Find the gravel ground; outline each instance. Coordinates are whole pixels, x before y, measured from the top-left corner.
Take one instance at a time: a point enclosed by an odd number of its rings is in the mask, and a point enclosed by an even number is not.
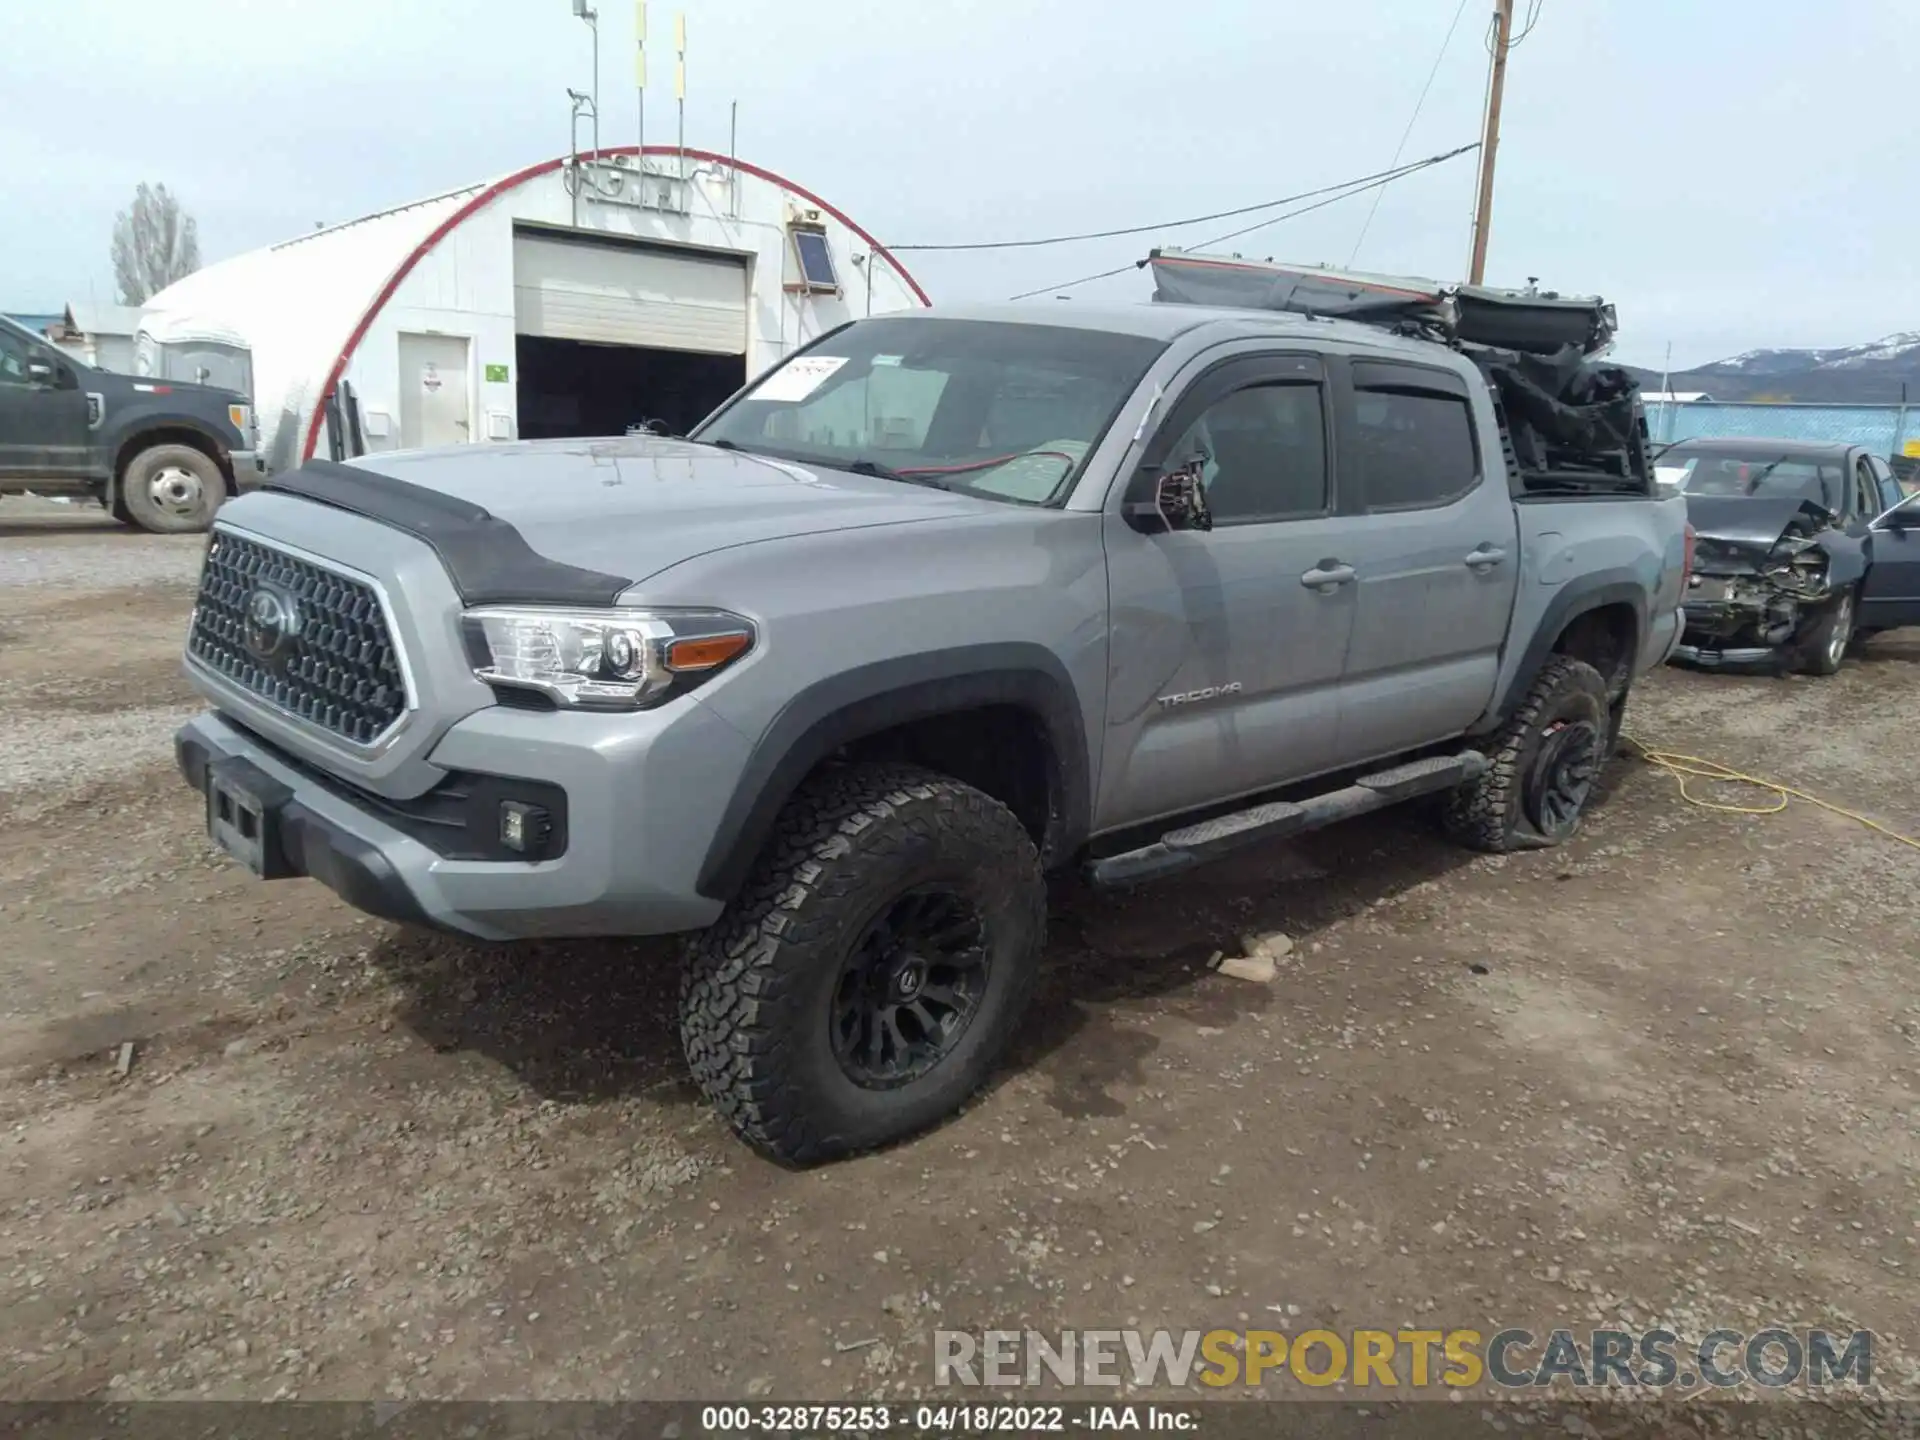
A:
[[[1920,1262],[1919,854],[1809,805],[1761,819],[1684,806],[1667,776],[1623,759],[1585,833],[1570,848],[1497,860],[1449,849],[1410,812],[1377,816],[1120,898],[1063,888],[1055,898],[1046,981],[1013,1063],[962,1117],[912,1144],[808,1174],[780,1171],[742,1151],[690,1090],[672,1035],[671,945],[570,944],[487,950],[366,920],[306,881],[261,886],[209,853],[165,736],[192,704],[175,661],[199,544],[0,515],[0,970],[0,1397],[895,1397],[928,1388],[934,1327],[1586,1327],[1815,1325],[1876,1331],[1875,1380],[1890,1395],[1920,1392],[1914,1274]],[[1920,834],[1910,735],[1920,689],[1920,637],[1884,637],[1832,681],[1658,673],[1637,693],[1629,729],[1647,741],[1788,780]],[[1274,979],[1255,983],[1208,970],[1280,933]]]

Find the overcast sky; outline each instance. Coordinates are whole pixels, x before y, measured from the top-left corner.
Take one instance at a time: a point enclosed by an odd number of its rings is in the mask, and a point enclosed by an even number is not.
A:
[[[683,0],[690,30],[688,143],[725,149],[729,102],[740,101],[740,154],[815,189],[889,243],[1002,239],[1155,222],[1277,198],[1387,167],[1455,12],[1456,0]],[[1621,358],[1657,366],[1670,342],[1676,368],[1760,346],[1841,345],[1920,327],[1920,17],[1909,0],[1541,0],[1538,22],[1510,65],[1488,279],[1608,295],[1621,311]],[[563,152],[569,87],[588,84],[589,33],[563,0],[0,0],[0,309],[55,310],[68,299],[114,299],[108,248],[112,219],[139,180],[164,181],[188,202],[208,261]],[[1474,173],[1470,155],[1386,190],[1357,264],[1457,280],[1465,271]],[[908,259],[934,300],[999,298],[1129,262],[1154,242],[1197,244],[1229,225],[1031,250]],[[1478,137],[1490,0],[1469,0],[1402,158],[1430,155]],[[1231,242],[1246,255],[1349,264],[1371,199],[1363,196]],[[631,0],[601,0],[603,141],[632,141]],[[670,139],[672,0],[653,0],[651,140]],[[1146,299],[1149,281],[1135,271],[1072,291],[1085,299]]]

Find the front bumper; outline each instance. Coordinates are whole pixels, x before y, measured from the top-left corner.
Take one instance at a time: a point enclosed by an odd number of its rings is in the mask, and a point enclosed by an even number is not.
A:
[[[1780,657],[1779,647],[1741,647],[1718,649],[1696,645],[1682,644],[1675,647],[1672,659],[1707,669],[1750,666],[1776,663]]]
[[[703,928],[717,919],[722,903],[697,892],[695,874],[731,788],[721,780],[737,776],[748,748],[735,730],[703,707],[686,703],[670,721],[653,714],[610,716],[488,708],[457,723],[437,742],[431,760],[449,769],[557,786],[567,796],[565,850],[555,859],[532,861],[450,858],[405,829],[390,802],[327,776],[213,711],[192,719],[176,734],[176,760],[187,784],[204,795],[212,768],[268,804],[272,857],[266,876],[310,876],[365,913],[487,940],[666,934]]]
[[[228,454],[234,482],[237,488],[243,492],[257,487],[266,479],[266,465],[264,457],[255,450],[230,450]]]
[[[1693,588],[1701,593],[1691,594],[1683,606],[1684,630],[1672,658],[1708,669],[1774,663],[1797,634],[1806,616],[1806,599],[1743,574],[1731,576],[1708,575],[1694,578]]]

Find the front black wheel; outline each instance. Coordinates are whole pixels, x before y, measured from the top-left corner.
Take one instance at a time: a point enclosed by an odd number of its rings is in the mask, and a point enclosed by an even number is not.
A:
[[[903,1138],[947,1117],[985,1080],[1024,1013],[1044,939],[1046,892],[1034,843],[1011,811],[977,790],[926,770],[890,764],[835,767],[812,778],[790,801],[752,877],[722,919],[691,946],[681,988],[681,1037],[693,1076],[732,1127],[755,1149],[785,1164],[812,1164]]]
[[[1807,629],[1800,643],[1802,668],[1811,674],[1828,677],[1839,672],[1854,638],[1855,594],[1849,589],[1830,601]]]
[[[115,503],[137,527],[155,533],[197,533],[207,530],[227,493],[224,477],[211,457],[187,445],[165,444],[143,449],[132,458],[122,475]]]
[[[1576,833],[1617,731],[1605,680],[1590,664],[1562,655],[1551,655],[1543,665],[1522,703],[1510,716],[1488,752],[1489,768],[1476,780],[1450,793],[1444,818],[1445,829],[1459,842],[1490,853],[1561,844]]]

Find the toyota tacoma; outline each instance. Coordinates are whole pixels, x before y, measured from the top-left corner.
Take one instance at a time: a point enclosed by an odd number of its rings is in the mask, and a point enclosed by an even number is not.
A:
[[[210,539],[184,663],[212,708],[179,731],[176,756],[216,842],[261,877],[313,876],[365,912],[483,939],[688,934],[679,1021],[691,1074],[743,1139],[781,1162],[811,1163],[909,1135],[953,1111],[986,1077],[1020,1019],[1043,951],[1047,872],[1076,867],[1101,886],[1145,883],[1243,845],[1425,795],[1457,839],[1488,852],[1558,843],[1575,832],[1634,681],[1675,642],[1686,561],[1684,499],[1656,497],[1636,394],[1604,384],[1540,429],[1516,414],[1525,364],[1377,325],[1164,302],[1120,308],[1004,308],[872,317],[828,333],[751,384],[683,439],[647,435],[399,453],[284,472],[223,510]],[[1590,464],[1552,438],[1580,432]]]

